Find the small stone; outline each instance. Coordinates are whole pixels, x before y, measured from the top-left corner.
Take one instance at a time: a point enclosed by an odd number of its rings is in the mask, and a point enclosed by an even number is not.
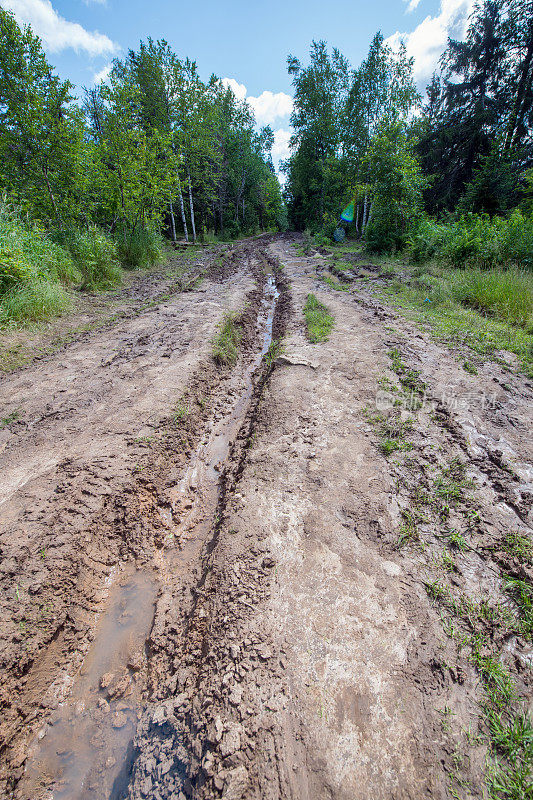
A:
[[[106,689],[113,682],[114,678],[114,674],[110,672],[103,674],[100,680],[100,688],[102,689]]]
[[[109,712],[110,708],[109,704],[105,698],[101,697],[98,701],[98,708],[99,708],[105,713]]]
[[[232,723],[225,732],[220,743],[220,750],[222,757],[226,757],[240,750],[241,744],[241,733],[242,729],[240,725]]]
[[[222,795],[225,800],[241,800],[249,785],[249,780],[248,773],[245,767],[242,765],[230,771],[227,775]]]
[[[265,644],[261,644],[260,646],[256,648],[256,652],[261,660],[269,660],[272,656],[272,651],[269,646]]]
[[[112,727],[116,729],[120,729],[126,725],[128,721],[127,715],[124,712],[120,711],[114,714],[112,721]]]
[[[242,701],[243,691],[243,687],[237,684],[232,688],[229,698],[229,703],[236,707],[240,705]]]
[[[166,718],[166,710],[164,706],[160,705],[155,708],[152,714],[152,721],[155,725],[159,725],[163,724]]]

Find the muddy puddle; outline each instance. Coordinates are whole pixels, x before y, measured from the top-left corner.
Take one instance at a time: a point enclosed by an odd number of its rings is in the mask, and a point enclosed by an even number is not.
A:
[[[101,620],[79,675],[75,678],[70,695],[54,714],[30,750],[26,775],[30,786],[48,788],[50,800],[99,800],[121,797],[122,775],[127,771],[128,754],[141,708],[141,690],[139,678],[146,660],[144,646],[152,624],[157,588],[155,580],[147,573],[135,572],[122,578],[112,587],[107,609]]]
[[[158,510],[169,531],[168,544],[157,558],[158,578],[151,572],[134,572],[121,578],[111,589],[108,603],[80,672],[74,680],[70,694],[57,710],[30,749],[23,784],[33,790],[39,787],[39,797],[47,788],[49,800],[120,800],[127,788],[133,756],[133,738],[142,709],[142,686],[146,663],[145,644],[153,622],[155,600],[166,575],[172,581],[195,568],[202,548],[215,524],[220,492],[220,475],[234,441],[245,418],[253,393],[256,373],[272,342],[273,322],[279,293],[273,276],[268,276],[257,320],[256,334],[261,347],[231,379],[232,384],[213,411],[212,421],[192,457],[180,483],[168,491],[168,502]]]

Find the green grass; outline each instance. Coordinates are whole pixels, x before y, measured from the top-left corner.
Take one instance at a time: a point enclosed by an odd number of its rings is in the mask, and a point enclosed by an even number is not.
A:
[[[65,245],[81,274],[81,288],[92,291],[109,289],[121,283],[122,279],[122,271],[117,259],[117,249],[114,243],[101,231],[93,226],[87,231],[73,231],[66,238]]]
[[[188,416],[189,412],[189,408],[187,404],[182,401],[178,401],[175,405],[173,411],[173,415],[172,415],[174,423],[177,424],[186,420]]]
[[[339,291],[348,291],[349,288],[347,284],[340,282],[340,280],[330,275],[324,275],[320,277],[320,280],[332,289]]]
[[[118,258],[122,265],[127,269],[143,268],[161,263],[165,260],[165,252],[162,238],[159,233],[151,229],[138,226],[132,230],[125,228],[120,229],[115,236],[115,240]]]
[[[533,331],[493,315],[488,317],[473,306],[465,306],[455,298],[448,284],[448,278],[454,270],[430,267],[425,269],[422,277],[427,280],[428,286],[424,287],[419,281],[413,282],[402,280],[387,283],[378,290],[381,296],[390,302],[421,326],[429,329],[435,339],[449,345],[486,357],[494,357],[497,351],[507,351],[516,355],[521,369],[533,377]]]
[[[0,419],[0,430],[5,428],[13,422],[19,419],[21,414],[20,410],[15,410],[9,414],[5,417]]]
[[[328,310],[326,306],[318,301],[315,295],[309,293],[303,311],[306,323],[308,337],[310,342],[315,343],[326,341],[330,334],[334,324],[334,319]]]
[[[434,495],[448,504],[455,506],[467,500],[467,491],[474,487],[473,481],[466,477],[465,466],[459,459],[453,459],[448,466],[440,468],[438,473],[433,482]]]
[[[505,590],[514,600],[518,608],[521,622],[520,631],[526,638],[531,639],[533,635],[533,587],[528,583],[519,579],[508,577],[505,582]]]
[[[219,325],[218,332],[212,343],[212,353],[214,360],[218,363],[233,366],[236,362],[238,357],[242,335],[242,327],[239,322],[239,315],[235,313],[227,313]]]
[[[420,377],[420,371],[409,367],[403,362],[400,352],[395,348],[388,353],[391,360],[391,369],[397,374],[404,389],[416,392],[423,392],[426,387],[424,382]]]
[[[503,538],[498,544],[499,547],[513,557],[517,558],[521,562],[525,564],[533,564],[533,542],[525,535],[521,534],[517,531],[508,531]]]
[[[525,328],[533,334],[533,274],[515,269],[504,270],[500,269],[485,270],[479,269],[470,269],[466,270],[449,270],[446,274],[446,281],[453,299],[463,305],[493,316],[509,324]]]
[[[2,298],[0,304],[0,327],[5,327],[11,324],[21,323],[27,321],[40,321],[45,320],[53,316],[57,316],[71,310],[73,304],[71,295],[66,291],[60,283],[41,279],[35,279],[30,282],[12,287]]]
[[[480,703],[482,716],[488,733],[489,758],[486,772],[487,800],[530,800],[533,796],[533,727],[529,716],[518,694],[514,680],[496,653],[492,652],[490,636],[486,631],[486,624],[507,625],[512,624],[512,617],[506,608],[490,606],[486,601],[476,602],[464,596],[455,601],[449,588],[439,581],[426,581],[425,588],[430,598],[468,626],[470,633],[463,635],[444,617],[443,622],[449,633],[460,642],[461,647],[466,646],[470,648],[470,660],[478,672],[484,695]]]

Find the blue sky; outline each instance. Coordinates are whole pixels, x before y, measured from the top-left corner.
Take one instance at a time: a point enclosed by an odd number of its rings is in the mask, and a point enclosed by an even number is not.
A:
[[[148,36],[166,39],[178,55],[196,60],[201,74],[206,79],[213,73],[228,80],[237,95],[248,99],[260,124],[270,124],[275,132],[274,161],[287,156],[292,87],[286,68],[287,54],[292,53],[305,62],[312,39],[325,39],[330,46],[337,46],[354,66],[365,57],[371,37],[379,29],[394,45],[403,39],[415,60],[415,75],[420,87],[425,86],[449,35],[460,39],[464,34],[466,20],[474,0],[357,0],[344,4],[313,0],[271,0],[268,4],[250,0],[186,2],[157,0],[0,0],[0,5],[13,11],[19,22],[29,23],[42,40],[50,60],[62,77],[67,77],[78,87],[87,86],[104,77],[106,69],[114,57],[120,57]]]

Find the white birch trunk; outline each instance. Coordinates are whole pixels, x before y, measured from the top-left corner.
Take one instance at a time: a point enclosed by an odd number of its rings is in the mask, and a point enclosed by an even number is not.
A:
[[[171,225],[172,239],[175,244],[176,240],[176,233],[175,220],[172,201],[171,200],[169,204],[170,210]]]
[[[188,242],[189,241],[187,225],[181,188],[181,183],[178,177],[178,188],[179,192],[180,208],[185,237],[185,240]]]
[[[365,193],[363,209],[362,229],[361,233],[364,234],[366,227],[368,219],[367,220],[368,212],[368,197],[367,193]]]
[[[189,199],[191,222],[192,232],[193,238],[193,242],[196,243],[196,235],[195,216],[194,211],[192,189],[191,178],[189,170],[187,170],[188,178],[188,187]]]

